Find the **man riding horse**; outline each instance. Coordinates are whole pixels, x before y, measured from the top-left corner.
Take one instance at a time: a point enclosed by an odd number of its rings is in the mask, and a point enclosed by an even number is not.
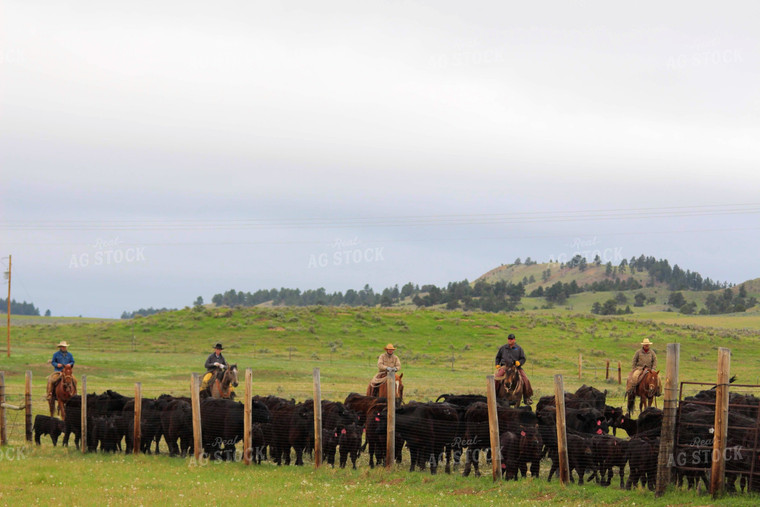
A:
[[[646,337],[641,343],[642,348],[636,351],[633,357],[632,364],[632,370],[628,377],[626,387],[626,396],[634,393],[640,382],[646,370],[657,370],[657,357],[655,352],[649,348],[653,343]],[[658,382],[656,396],[660,396],[662,388],[661,383],[658,376]]]
[[[201,392],[208,388],[208,384],[213,377],[215,373],[228,367],[228,363],[222,354],[223,347],[221,343],[217,342],[214,346],[214,351],[208,357],[205,363],[205,367],[207,371],[202,380],[201,387]]]
[[[47,377],[47,400],[50,401],[55,399],[55,388],[61,378],[63,370],[66,365],[71,365],[72,369],[75,362],[72,354],[67,350],[68,344],[66,341],[61,341],[58,345],[59,350],[54,353],[51,363],[54,368],[54,372]],[[76,387],[76,380],[74,377],[73,382]]]
[[[401,364],[398,356],[394,355],[395,347],[390,343],[385,346],[385,352],[380,355],[377,362],[378,372],[370,382],[368,395],[374,396],[378,396],[378,390],[380,385],[386,382],[386,377],[389,369],[400,370]]]
[[[497,377],[505,375],[506,367],[514,365],[517,369],[523,382],[523,397],[525,405],[532,405],[532,400],[533,390],[526,373],[522,368],[526,361],[525,353],[522,348],[516,344],[516,338],[514,334],[508,334],[508,343],[500,347],[495,358],[495,363],[497,367],[501,367],[497,372]]]

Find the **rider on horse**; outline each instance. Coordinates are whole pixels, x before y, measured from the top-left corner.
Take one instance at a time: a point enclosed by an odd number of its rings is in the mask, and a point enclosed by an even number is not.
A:
[[[381,384],[384,383],[389,369],[400,370],[401,364],[398,356],[394,355],[395,347],[390,343],[385,346],[385,352],[380,355],[377,362],[378,372],[370,382],[372,396],[377,396],[378,389]]]
[[[636,351],[633,357],[632,364],[632,370],[628,377],[626,387],[626,396],[634,393],[646,370],[657,370],[657,357],[655,352],[649,348],[653,343],[646,337],[641,343],[642,348]],[[661,395],[661,382],[658,376],[658,383],[656,396]]]
[[[60,379],[63,370],[65,366],[70,364],[73,368],[75,362],[72,354],[67,351],[68,343],[65,341],[61,341],[58,345],[59,350],[55,352],[52,358],[51,363],[54,368],[54,372],[47,377],[47,400],[51,400],[54,399],[55,387]],[[73,379],[75,387],[76,385],[76,379]]]
[[[228,365],[222,353],[223,348],[222,344],[219,342],[214,345],[214,352],[209,355],[205,363],[205,367],[207,371],[202,380],[201,391],[205,390],[217,369],[221,369],[224,370]]]
[[[533,390],[527,375],[522,367],[526,361],[525,353],[521,347],[516,344],[516,338],[514,334],[508,334],[508,343],[500,347],[495,358],[495,363],[497,367],[511,366],[512,365],[516,366],[523,382],[524,387],[523,391],[524,405],[532,405],[532,400]],[[506,368],[500,368],[496,376],[504,376]]]

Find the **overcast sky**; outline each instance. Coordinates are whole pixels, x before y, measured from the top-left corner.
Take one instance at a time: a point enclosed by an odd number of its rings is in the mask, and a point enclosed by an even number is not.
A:
[[[760,43],[758,2],[653,2],[624,6],[607,2],[396,2],[73,2],[3,2],[0,18],[0,256],[13,255],[13,299],[30,301],[56,315],[114,316],[143,307],[182,307],[222,291],[283,287],[345,289],[470,280],[518,257],[546,261],[597,250],[616,264],[624,257],[651,255],[718,280],[737,283],[760,276],[757,257],[760,246]]]

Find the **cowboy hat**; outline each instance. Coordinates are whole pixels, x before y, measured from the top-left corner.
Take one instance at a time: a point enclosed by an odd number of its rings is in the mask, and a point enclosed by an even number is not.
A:
[[[642,347],[644,345],[653,345],[653,343],[647,338],[645,338],[641,343]]]
[[[59,347],[68,347],[69,345],[66,341],[62,341],[56,346]]]
[[[385,350],[395,350],[395,348],[392,343],[390,343],[385,346]]]
[[[222,346],[221,342],[217,342],[214,346],[215,349],[218,349],[223,350],[223,346]]]

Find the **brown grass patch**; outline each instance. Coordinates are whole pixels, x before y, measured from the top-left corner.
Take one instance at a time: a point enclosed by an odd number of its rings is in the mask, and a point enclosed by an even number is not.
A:
[[[273,331],[279,331],[277,332],[285,331],[285,328],[280,326],[275,326],[277,327],[272,327],[268,328],[268,330]]]
[[[463,489],[458,489],[453,491],[454,496],[455,495],[477,495],[481,493],[480,491],[477,491],[472,488],[461,488]]]

